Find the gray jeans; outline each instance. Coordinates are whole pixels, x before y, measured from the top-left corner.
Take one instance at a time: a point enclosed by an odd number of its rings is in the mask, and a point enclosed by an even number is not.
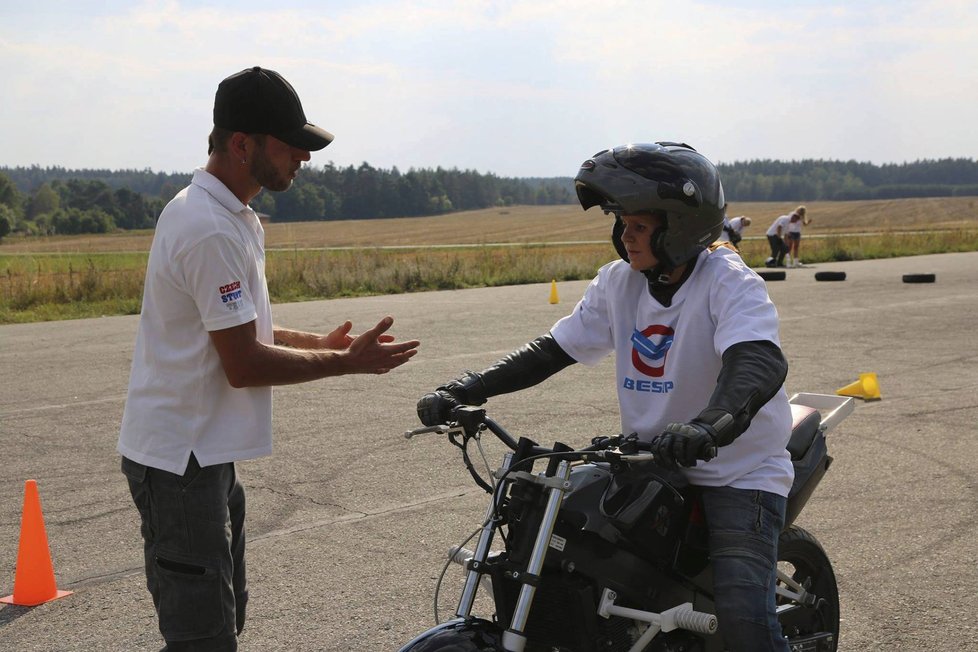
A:
[[[192,454],[186,472],[182,476],[139,464],[123,457],[122,470],[127,478],[132,496],[141,518],[147,585],[156,609],[167,652],[234,652],[237,648],[237,636],[244,627],[247,592],[245,561],[245,495],[233,462],[201,468]]]

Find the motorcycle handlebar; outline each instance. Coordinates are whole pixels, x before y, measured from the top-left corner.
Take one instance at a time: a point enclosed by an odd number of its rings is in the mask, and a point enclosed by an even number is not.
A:
[[[452,415],[455,420],[451,423],[418,428],[404,432],[404,437],[409,439],[417,435],[433,433],[435,434],[466,433],[473,436],[484,427],[494,434],[505,446],[514,451],[519,449],[520,441],[512,435],[501,425],[487,415],[484,408],[473,406],[460,405],[453,409]],[[578,449],[561,449],[543,447],[535,444],[523,450],[525,456],[546,456],[559,452],[565,455],[572,453],[584,454],[603,451],[619,446],[622,442],[622,437],[601,437],[593,439],[592,445]],[[636,439],[628,439],[629,453],[638,453],[643,452],[647,454],[627,454],[623,456],[636,461],[652,461],[651,446],[646,442],[642,442]]]

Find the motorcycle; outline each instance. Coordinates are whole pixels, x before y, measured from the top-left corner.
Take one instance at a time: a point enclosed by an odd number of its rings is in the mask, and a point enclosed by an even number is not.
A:
[[[469,539],[449,550],[446,568],[453,562],[465,567],[465,580],[453,617],[414,637],[399,652],[718,652],[724,650],[713,608],[712,573],[706,546],[706,527],[695,487],[688,485],[680,472],[657,466],[647,447],[633,435],[596,437],[588,447],[576,450],[560,442],[548,449],[525,437],[515,438],[477,406],[458,406],[449,423],[407,431],[408,438],[427,433],[444,434],[457,447],[472,478],[491,495],[483,523]],[[854,411],[854,398],[801,392],[790,399],[794,423],[788,447],[796,473],[778,546],[777,613],[792,652],[835,652],[839,633],[839,596],[832,564],[814,535],[793,523],[834,459],[828,454],[825,434]],[[487,431],[508,446],[500,468],[487,479],[476,470],[468,450]],[[486,590],[494,612],[485,618],[473,614],[478,590]],[[546,470],[533,473],[534,464],[546,462]],[[497,537],[502,541],[502,550],[491,550]],[[473,550],[463,546],[478,534]],[[440,580],[435,593],[436,621]]]

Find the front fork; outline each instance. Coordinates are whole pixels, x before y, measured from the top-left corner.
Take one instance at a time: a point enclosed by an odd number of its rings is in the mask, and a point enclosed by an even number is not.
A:
[[[554,476],[532,476],[524,472],[517,472],[510,475],[548,486],[549,490],[546,506],[532,551],[525,570],[522,574],[515,573],[512,578],[523,583],[514,609],[510,627],[503,633],[502,644],[506,652],[522,652],[527,644],[524,632],[538,581],[563,498],[569,487],[570,464],[562,460],[557,466]],[[497,489],[491,502],[473,555],[468,563],[469,568],[455,615],[460,618],[470,617],[482,574],[496,528],[496,500],[505,494],[506,486],[501,484]],[[513,462],[513,453],[506,453],[498,477],[505,477]]]
[[[523,652],[527,641],[524,632],[538,581],[551,540],[558,513],[564,496],[569,487],[570,463],[561,460],[553,477],[538,477],[534,479],[550,487],[549,494],[539,530],[526,568],[522,577],[514,576],[517,581],[521,581],[522,585],[509,628],[503,634],[502,641],[504,650],[511,652]]]
[[[486,561],[497,525],[496,520],[497,512],[496,503],[505,493],[506,488],[502,480],[492,496],[474,553],[468,565],[468,570],[460,599],[455,614],[458,618],[469,618],[471,613],[482,574],[481,570]],[[513,462],[514,453],[506,453],[501,468],[502,473],[508,471]]]

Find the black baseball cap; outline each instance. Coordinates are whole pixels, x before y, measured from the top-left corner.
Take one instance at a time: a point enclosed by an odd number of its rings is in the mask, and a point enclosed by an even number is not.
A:
[[[256,66],[241,71],[226,78],[219,85],[216,93],[213,116],[215,126],[232,131],[270,135],[292,146],[308,151],[317,151],[327,146],[334,138],[332,134],[308,122],[297,94],[291,84],[275,71]]]

